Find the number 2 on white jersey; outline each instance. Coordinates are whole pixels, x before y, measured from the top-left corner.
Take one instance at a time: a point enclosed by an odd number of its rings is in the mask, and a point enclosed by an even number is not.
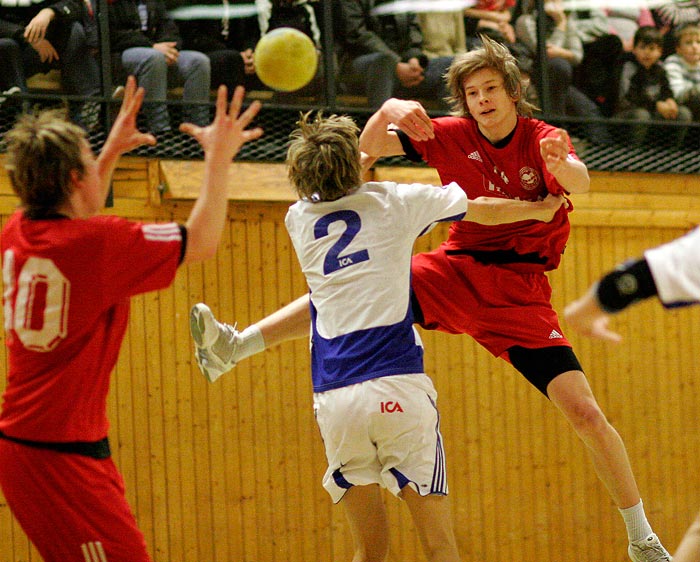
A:
[[[357,263],[369,260],[369,252],[365,249],[350,253],[342,256],[341,252],[349,245],[359,232],[361,228],[361,218],[357,212],[350,210],[342,210],[327,214],[319,219],[316,223],[314,229],[314,234],[315,240],[329,235],[329,226],[333,223],[339,221],[345,223],[346,228],[340,237],[330,249],[326,255],[324,261],[324,274],[327,275],[341,269]]]
[[[18,274],[14,271],[14,253],[8,249],[3,256],[3,279],[5,287],[4,302],[5,330],[13,329],[24,346],[34,351],[45,352],[53,350],[67,335],[68,308],[70,296],[70,283],[56,266],[51,259],[32,257],[27,260]],[[14,309],[11,298],[16,291]]]

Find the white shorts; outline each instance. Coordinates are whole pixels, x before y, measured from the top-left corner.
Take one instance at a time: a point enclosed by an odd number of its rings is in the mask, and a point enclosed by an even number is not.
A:
[[[409,374],[383,377],[320,393],[314,393],[314,413],[321,432],[329,465],[322,483],[335,503],[341,500],[346,490],[355,485],[379,484],[396,496],[408,484],[422,496],[433,494],[446,495],[448,491],[443,443],[439,425],[439,415],[436,404],[437,394],[430,378],[424,374]]]

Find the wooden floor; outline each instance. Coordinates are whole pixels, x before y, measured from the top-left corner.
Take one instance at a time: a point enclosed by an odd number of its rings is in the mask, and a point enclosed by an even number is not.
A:
[[[216,259],[182,268],[171,289],[134,298],[130,324],[115,373],[108,404],[115,461],[124,475],[127,494],[156,562],[340,562],[352,560],[352,546],[341,510],[334,507],[320,484],[326,462],[311,408],[308,341],[293,342],[248,359],[216,384],[206,384],[193,361],[187,318],[190,306],[200,300],[209,303],[220,318],[245,326],[307,291],[282,221],[292,197],[282,166],[234,164],[230,172],[229,217]],[[622,519],[595,475],[585,449],[553,406],[506,364],[492,357],[466,337],[423,331],[427,368],[438,390],[454,519],[464,562],[626,562],[626,533]],[[613,324],[625,337],[620,345],[588,341],[569,333],[601,406],[626,443],[650,521],[665,543],[673,549],[700,507],[700,435],[696,415],[700,399],[697,359],[700,354],[700,307],[666,312],[653,300],[629,310]],[[554,306],[559,310],[619,261],[678,236],[700,220],[700,177],[594,174],[592,194],[573,196],[572,235],[560,269],[551,274]],[[114,207],[105,211],[136,219],[185,221],[197,192],[202,170],[198,164],[124,158],[114,178]],[[389,561],[425,560],[405,506],[387,496],[392,535]],[[37,562],[38,558],[0,496],[0,562]],[[375,179],[435,182],[431,169],[375,168]],[[0,171],[0,225],[4,223],[17,203]],[[418,242],[416,252],[434,248],[447,234],[440,226]],[[0,345],[0,391],[4,387],[7,361],[4,345]]]

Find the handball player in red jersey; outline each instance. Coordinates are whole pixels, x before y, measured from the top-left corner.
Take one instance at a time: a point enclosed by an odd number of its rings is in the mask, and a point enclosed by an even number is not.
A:
[[[416,300],[416,316],[423,327],[458,334],[468,334],[495,356],[509,362],[558,408],[587,448],[597,473],[620,512],[627,527],[629,557],[636,562],[667,562],[672,560],[649,524],[623,441],[600,409],[581,366],[559,323],[551,302],[551,288],[545,272],[557,268],[569,237],[571,205],[561,208],[554,220],[548,223],[530,221],[492,226],[464,222],[452,224],[448,239],[437,250],[415,256],[412,266],[412,286]],[[447,75],[454,115],[431,120],[419,102],[390,99],[371,117],[362,134],[361,149],[371,157],[402,155],[417,161],[422,160],[437,170],[443,183],[455,181],[465,190],[470,199],[485,195],[510,199],[538,200],[550,194],[565,195],[588,192],[590,181],[586,166],[579,160],[566,132],[530,116],[535,108],[525,100],[518,65],[505,46],[482,36],[482,47],[454,58]]]
[[[623,440],[599,408],[580,363],[560,326],[551,302],[551,288],[545,272],[558,268],[571,228],[567,217],[573,206],[562,206],[551,222],[523,221],[510,224],[484,225],[463,221],[452,223],[448,239],[436,251],[415,255],[411,267],[414,315],[421,327],[457,334],[468,334],[492,354],[507,361],[556,406],[585,445],[597,473],[620,512],[627,530],[629,558],[636,562],[670,562],[670,556],[650,527]],[[455,57],[446,76],[452,99],[453,115],[431,119],[419,101],[388,99],[368,121],[361,135],[360,146],[367,163],[384,156],[404,155],[413,160],[424,161],[438,171],[442,184],[457,182],[472,200],[482,196],[538,201],[550,194],[565,195],[588,192],[591,183],[586,166],[579,160],[566,132],[530,116],[536,108],[523,97],[524,85],[516,60],[504,46],[484,36],[481,47]],[[241,331],[228,330],[228,345],[217,346],[222,351],[208,370],[219,375],[246,357],[288,340],[309,336],[308,294]]]
[[[4,291],[4,315],[9,361],[8,379],[0,415],[0,487],[15,517],[46,562],[149,562],[145,541],[125,497],[123,480],[110,456],[106,402],[110,379],[128,322],[129,300],[133,295],[166,288],[173,282],[178,266],[214,256],[226,218],[227,200],[226,168],[243,144],[262,135],[260,128],[245,130],[261,107],[256,102],[240,114],[244,91],[237,88],[229,107],[224,86],[218,91],[215,120],[206,128],[184,123],[180,129],[195,138],[204,150],[205,172],[200,194],[185,225],[173,223],[146,224],[100,214],[104,206],[113,171],[121,155],[141,145],[156,143],[152,135],[138,132],[135,121],[145,93],[130,76],[118,116],[99,156],[95,158],[82,129],[71,123],[57,110],[24,115],[7,135],[7,169],[21,206],[6,223],[1,238]]]

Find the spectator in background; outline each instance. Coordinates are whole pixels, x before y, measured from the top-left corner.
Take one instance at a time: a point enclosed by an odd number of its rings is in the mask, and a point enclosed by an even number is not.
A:
[[[691,122],[693,113],[686,107],[676,103],[663,65],[659,62],[663,49],[663,36],[659,29],[652,26],[639,27],[635,35],[632,53],[626,53],[620,61],[619,99],[614,117],[625,119],[630,119],[643,122],[643,124],[633,127],[631,138],[635,144],[642,144],[649,130],[648,123],[651,119],[684,122]],[[687,129],[683,127],[678,127],[669,132],[676,145],[681,145]]]
[[[464,9],[464,21],[466,30],[468,51],[481,47],[480,35],[485,35],[506,46],[518,62],[521,72],[529,76],[533,63],[533,58],[528,48],[519,40],[512,24],[514,20],[513,15],[516,4],[515,0],[478,0],[473,7]]]
[[[311,38],[319,53],[317,72],[313,80],[305,87],[292,93],[293,96],[306,95],[318,95],[322,91],[324,72],[323,66],[321,29],[319,25],[315,7],[321,4],[315,0],[255,0],[255,4],[258,10],[258,17],[259,31],[261,36],[275,29],[282,27],[289,27],[299,30]],[[286,97],[289,93],[279,92],[277,97]]]
[[[556,115],[574,115],[580,117],[599,119],[604,117],[594,101],[573,84],[574,69],[583,59],[583,44],[577,32],[575,19],[564,11],[562,0],[553,0],[545,4],[546,18],[545,32],[547,44],[546,50],[547,58],[546,62],[549,81],[549,92],[552,113]],[[520,41],[528,47],[535,61],[533,69],[533,76],[536,85],[540,89],[537,55],[537,13],[533,9],[534,2],[530,2],[531,10],[519,16],[516,22],[516,34]],[[588,126],[590,139],[600,142],[609,142],[609,136],[604,127],[594,123]]]
[[[430,58],[453,55],[466,52],[466,37],[464,21],[461,12],[425,12],[417,14],[418,22],[423,38],[423,52]]]
[[[0,106],[4,103],[8,97],[20,92],[24,74],[22,68],[21,50],[17,42],[8,38],[0,38],[0,61],[3,61],[0,65]]]
[[[61,85],[65,93],[85,97],[99,96],[100,92],[100,77],[97,62],[93,57],[84,57],[87,48],[85,31],[81,23],[84,11],[82,0],[45,0],[34,3],[0,2],[0,39],[6,39],[2,53],[3,76],[11,76],[8,88],[17,87],[23,92],[28,92],[27,79],[37,73],[46,73],[53,69],[61,70]],[[99,102],[87,100],[72,107],[71,118],[89,131],[99,125]],[[19,50],[21,64],[16,64]]]
[[[116,56],[113,66],[116,76],[121,78],[125,73],[135,75],[138,82],[146,91],[143,109],[151,133],[158,135],[172,130],[169,113],[166,101],[168,88],[183,84],[183,101],[192,103],[184,106],[182,119],[204,127],[209,120],[210,78],[210,59],[201,52],[181,49],[181,40],[177,26],[168,13],[163,0],[115,0],[108,4],[111,52]]]
[[[214,89],[223,84],[227,86],[229,96],[233,95],[236,85],[244,85],[247,90],[265,88],[255,74],[254,50],[260,35],[258,23],[257,10],[253,9],[249,15],[240,13],[231,18],[232,9],[245,9],[243,5],[250,7],[250,2],[243,0],[204,0],[196,5],[186,5],[170,11],[170,15],[177,23],[182,40],[183,49],[203,52],[209,57],[211,70],[211,88]],[[211,9],[216,9],[221,12],[212,13]]]
[[[452,60],[453,56],[428,57],[423,50],[423,38],[416,14],[408,12],[397,14],[378,14],[373,10],[380,9],[384,1],[362,0],[340,0],[340,19],[345,31],[341,45],[340,66],[341,82],[349,92],[367,95],[370,108],[378,108],[385,101],[394,96],[410,99],[420,98],[439,102],[447,110],[444,99],[448,94],[443,77]]]
[[[676,53],[665,58],[664,65],[674,97],[677,102],[687,106],[692,113],[694,121],[700,121],[700,26],[696,24],[688,24],[675,30],[674,34],[676,42]]]
[[[652,12],[656,25],[662,32],[665,38],[662,59],[664,59],[675,52],[676,43],[674,31],[688,24],[696,24],[700,23],[700,9],[699,0],[670,0],[665,3],[653,9]]]

